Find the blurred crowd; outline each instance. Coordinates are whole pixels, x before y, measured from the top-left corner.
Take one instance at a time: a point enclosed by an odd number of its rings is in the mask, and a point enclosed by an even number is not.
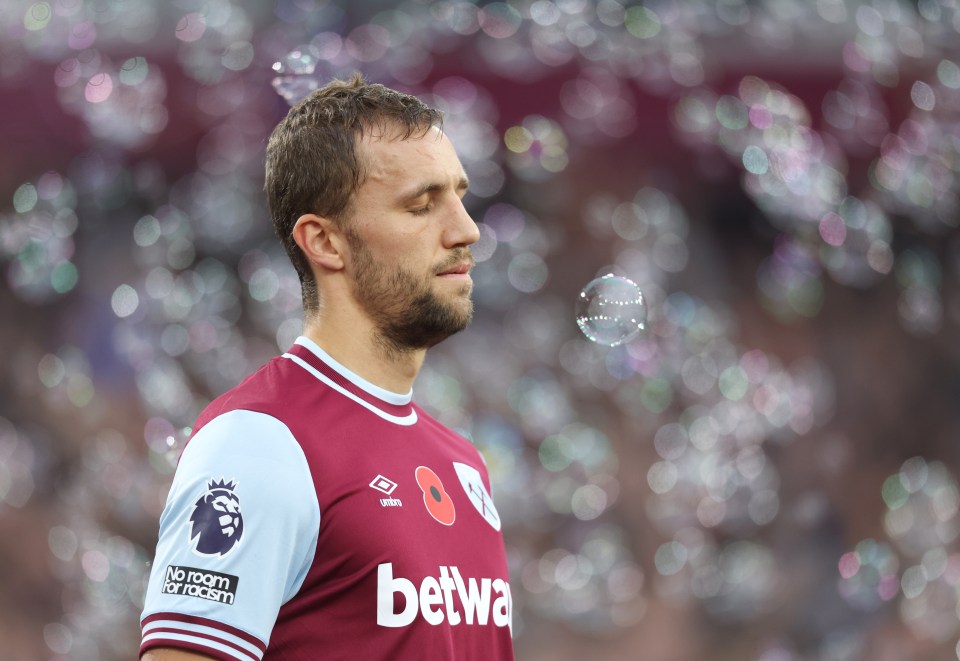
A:
[[[13,0],[0,7],[0,410],[0,655],[4,661],[109,661],[133,658],[139,641],[138,618],[163,503],[181,449],[202,406],[290,344],[300,331],[299,282],[271,230],[261,191],[265,138],[290,105],[328,80],[361,71],[368,79],[417,94],[439,109],[472,181],[466,204],[479,226],[474,324],[432,351],[413,391],[420,405],[478,445],[488,464],[509,550],[517,659],[533,661],[947,661],[960,659],[960,231],[960,5],[954,0],[510,0],[505,2],[340,0]],[[639,335],[598,341],[577,327],[580,290],[607,273],[632,280],[641,290],[648,317]]]

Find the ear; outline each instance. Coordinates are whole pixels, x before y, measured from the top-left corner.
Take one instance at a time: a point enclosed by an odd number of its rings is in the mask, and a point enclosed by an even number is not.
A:
[[[338,271],[344,269],[343,249],[344,243],[342,235],[333,221],[326,217],[313,214],[304,214],[298,218],[292,231],[293,238],[310,263],[323,270]]]

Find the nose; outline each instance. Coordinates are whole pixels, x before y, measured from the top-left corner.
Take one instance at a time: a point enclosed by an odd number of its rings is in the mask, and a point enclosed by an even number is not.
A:
[[[477,242],[480,237],[479,229],[474,221],[467,211],[461,199],[457,197],[446,229],[444,233],[444,248],[451,248],[462,246],[469,246]]]

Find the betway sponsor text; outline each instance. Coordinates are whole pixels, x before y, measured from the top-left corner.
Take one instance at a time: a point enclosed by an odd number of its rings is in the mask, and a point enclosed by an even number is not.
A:
[[[430,624],[439,625],[446,619],[450,625],[469,624],[487,625],[491,618],[494,625],[512,627],[512,600],[509,583],[502,579],[476,578],[471,577],[465,580],[456,566],[439,566],[439,577],[426,576],[418,587],[411,580],[401,577],[393,577],[393,563],[382,563],[378,565],[377,586],[377,625],[389,627],[401,627],[409,625],[420,615]],[[400,612],[395,612],[395,593],[402,593],[405,604]]]

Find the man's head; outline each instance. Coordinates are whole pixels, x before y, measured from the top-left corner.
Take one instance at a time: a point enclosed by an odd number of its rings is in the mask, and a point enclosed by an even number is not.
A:
[[[402,138],[425,135],[432,127],[442,125],[441,112],[427,106],[415,97],[397,92],[378,84],[368,84],[357,74],[349,81],[335,80],[295,105],[273,131],[267,147],[265,189],[274,227],[300,278],[304,308],[307,314],[316,313],[319,299],[316,282],[309,263],[293,237],[293,229],[301,215],[311,213],[342,222],[349,212],[353,196],[365,179],[366,169],[357,147],[362,136],[392,133]]]
[[[327,322],[351,309],[370,322],[376,341],[389,352],[426,349],[466,326],[472,314],[470,269],[474,263],[468,247],[480,237],[477,228],[461,203],[468,184],[461,162],[440,127],[440,114],[414,98],[355,78],[347,83],[335,81],[294,107],[272,135],[268,149],[266,185],[275,226],[301,279],[305,312],[310,320]]]

